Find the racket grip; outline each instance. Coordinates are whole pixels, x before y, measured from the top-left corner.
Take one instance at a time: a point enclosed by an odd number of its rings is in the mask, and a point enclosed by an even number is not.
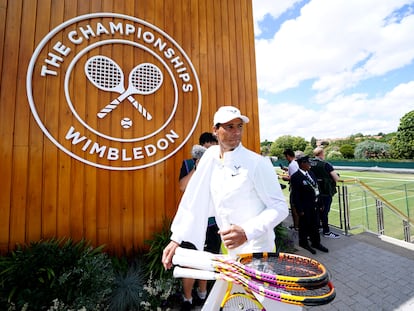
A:
[[[134,97],[130,96],[128,96],[128,99],[133,105],[136,109],[142,116],[148,120],[150,120],[152,119],[152,115],[139,103],[136,101]]]
[[[215,255],[212,253],[204,251],[200,251],[191,249],[181,248],[183,247],[178,247],[174,253],[180,256],[185,256],[199,259],[203,260],[207,259],[211,259],[214,258]]]
[[[214,268],[212,264],[212,261],[208,259],[204,259],[193,257],[183,256],[176,254],[173,257],[172,262],[174,265],[178,265],[180,266],[193,268],[203,270],[210,271],[214,271]]]
[[[120,103],[121,102],[117,99],[114,99],[113,101],[103,108],[100,111],[97,115],[98,117],[102,119],[103,118],[109,113],[117,107]]]
[[[189,278],[193,279],[210,280],[215,280],[216,278],[216,273],[209,271],[205,271],[193,269],[179,267],[175,267],[173,271],[173,276],[176,278]]]

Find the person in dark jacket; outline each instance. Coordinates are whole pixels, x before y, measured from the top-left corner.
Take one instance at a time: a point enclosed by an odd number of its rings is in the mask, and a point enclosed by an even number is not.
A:
[[[315,156],[315,158],[311,160],[311,170],[316,176],[320,192],[320,208],[319,212],[320,220],[322,227],[324,237],[336,239],[340,237],[339,235],[335,233],[330,230],[329,225],[328,217],[332,203],[333,197],[337,191],[336,188],[336,184],[339,180],[339,176],[330,163],[325,161],[325,156],[324,149],[320,147],[316,147],[313,152]]]
[[[319,190],[316,177],[310,170],[310,162],[308,156],[303,156],[296,159],[300,168],[291,176],[290,181],[292,200],[299,216],[299,246],[309,251],[313,254],[316,254],[315,248],[323,252],[328,252],[328,249],[321,244],[318,224],[319,218],[317,213],[318,209]],[[308,237],[311,239],[311,247],[308,242]]]

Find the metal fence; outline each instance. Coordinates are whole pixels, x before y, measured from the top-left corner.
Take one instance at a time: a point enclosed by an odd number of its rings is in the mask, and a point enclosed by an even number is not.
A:
[[[372,187],[356,179],[342,182],[338,186],[338,192],[335,196],[329,215],[329,223],[343,230],[345,234],[354,234],[364,231],[368,231],[413,243],[414,241],[414,236],[412,236],[414,223],[413,217],[414,213],[414,188],[413,184],[404,184]]]

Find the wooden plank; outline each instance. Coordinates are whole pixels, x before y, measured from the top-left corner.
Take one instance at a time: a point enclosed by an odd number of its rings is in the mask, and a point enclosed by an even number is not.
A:
[[[13,164],[12,201],[11,205],[20,207],[12,209],[11,225],[10,230],[12,244],[15,241],[25,241],[26,219],[27,182],[28,178],[28,150],[29,128],[29,122],[22,122],[22,120],[28,120],[30,112],[27,102],[25,81],[29,61],[31,57],[30,51],[33,47],[34,34],[31,30],[35,23],[35,19],[32,12],[36,10],[36,2],[24,2],[21,15],[22,19],[21,28],[17,39],[24,38],[24,40],[20,40],[20,48],[18,51],[18,62],[16,82],[16,97],[14,131]]]
[[[46,140],[43,148],[44,158],[43,169],[45,173],[43,183],[42,224],[42,236],[46,238],[55,237],[57,232],[57,215],[58,193],[58,157],[60,152],[50,140]],[[57,133],[60,125],[58,116],[61,102],[61,89],[54,87],[53,78],[49,80],[46,78],[47,82],[46,89],[46,95],[45,99],[46,103],[44,117],[48,126],[48,130],[52,133]],[[64,2],[57,1],[52,1],[50,12],[50,25],[53,28],[62,23],[64,14]],[[62,35],[60,34],[55,37],[60,40],[62,40]],[[61,82],[63,81],[64,75],[60,75]]]
[[[2,119],[0,123],[0,139],[1,143],[0,152],[1,163],[0,168],[0,176],[2,176],[2,187],[0,187],[0,244],[4,245],[8,242],[14,245],[17,240],[10,240],[14,235],[9,235],[10,231],[10,227],[12,203],[12,192],[14,188],[13,182],[13,145],[14,143],[13,136],[15,113],[15,107],[17,87],[18,55],[20,36],[20,26],[22,6],[19,2],[8,3],[7,11],[6,28],[7,30],[4,36],[3,56],[4,58],[2,75],[8,79],[3,78],[0,87],[0,115]],[[7,105],[2,103],[13,103]]]
[[[205,103],[211,110],[209,115],[203,113],[203,118],[206,118],[204,122],[212,122],[212,118],[214,113],[218,107],[225,104],[223,99],[218,100],[217,96],[216,79],[216,73],[215,48],[215,43],[216,37],[215,28],[215,20],[214,18],[215,14],[213,5],[214,1],[207,1],[206,9],[205,13],[207,22],[207,30],[206,34],[207,38],[207,60],[208,70],[207,87],[203,88],[205,89],[204,93],[208,92],[208,102]]]
[[[143,246],[145,238],[145,228],[146,218],[145,213],[146,207],[145,203],[146,201],[146,197],[144,191],[145,184],[144,171],[140,170],[141,171],[134,172],[132,176],[132,190],[134,194],[131,198],[131,203],[133,207],[133,234],[134,240],[133,245],[136,249]],[[137,195],[136,193],[141,193],[141,195]]]
[[[244,69],[245,65],[243,56],[245,52],[245,47],[242,32],[240,28],[244,22],[245,16],[242,15],[243,10],[242,9],[241,4],[244,0],[234,4],[234,8],[235,24],[238,30],[237,33],[237,40],[235,40],[236,47],[234,52],[235,52],[236,63],[237,71],[237,79],[238,83],[239,91],[237,95],[238,99],[240,105],[243,105],[243,109],[246,102],[246,90],[244,86],[244,79],[245,71]],[[247,114],[247,111],[244,109],[243,113]]]
[[[236,104],[239,100],[239,90],[240,86],[239,83],[235,83],[232,81],[238,81],[238,59],[243,52],[243,48],[240,43],[238,39],[239,34],[237,30],[239,26],[237,23],[241,21],[236,19],[236,15],[235,8],[236,4],[232,1],[233,2],[228,2],[227,12],[228,10],[228,40],[229,44],[228,53],[230,64],[229,72],[231,73],[230,81],[231,81],[230,89],[231,93],[231,102]]]
[[[26,236],[26,241],[36,241],[42,237],[42,215],[43,181],[44,174],[43,169],[43,151],[44,135],[33,117],[30,117],[29,122],[29,170],[28,187],[27,218],[28,220]],[[50,12],[51,5],[50,0],[43,0],[41,1],[37,1],[37,9],[33,13],[36,17],[36,22],[33,29],[34,35],[34,40],[33,44],[34,48],[49,31],[50,14],[43,14],[41,18],[37,18],[37,12]],[[38,97],[46,92],[46,83],[42,80],[43,85],[40,85],[40,81],[38,81],[39,84],[34,93],[34,98]],[[44,115],[44,103],[37,103],[37,106],[39,115]]]
[[[58,190],[56,214],[56,222],[57,226],[56,231],[56,235],[60,237],[71,237],[71,227],[70,223],[72,191],[73,183],[72,185],[71,177],[72,173],[71,168],[72,159],[61,151],[59,150],[56,170],[58,175]],[[67,130],[72,123],[72,118],[67,118],[70,114],[68,106],[65,104],[66,100],[63,96],[63,92],[60,92],[58,117],[60,130],[59,131],[59,141],[63,141],[66,134]],[[77,14],[77,1],[71,1],[65,3],[63,14],[63,21],[69,20]],[[62,65],[62,73],[64,71],[65,61]]]
[[[246,110],[251,118],[252,122],[249,129],[253,130],[253,135],[248,135],[248,143],[255,152],[260,152],[260,139],[258,133],[259,126],[258,119],[258,99],[256,79],[255,47],[254,46],[254,36],[253,21],[251,17],[252,15],[252,4],[251,0],[246,0],[241,2],[243,11],[246,17],[243,24],[243,43],[246,50],[243,55],[246,69],[244,78],[246,90]]]
[[[71,178],[70,182],[72,186],[71,188],[70,211],[70,236],[73,240],[77,241],[85,237],[85,227],[88,225],[85,221],[85,198],[87,189],[85,189],[85,168],[83,164],[79,161],[73,160],[71,164]]]
[[[0,48],[1,46],[0,50],[0,73],[2,73],[3,62],[3,58],[5,42],[6,23],[7,11],[7,0],[0,0]],[[3,75],[0,74],[0,86],[1,84]]]
[[[97,172],[96,168],[89,166],[83,165],[85,170],[84,171],[84,187],[85,191],[84,196],[84,237],[94,245],[97,246],[98,236],[98,224],[97,220],[98,216],[97,193],[97,189],[99,182],[97,178]]]
[[[107,244],[109,248],[111,247],[109,244],[110,237],[109,233],[110,219],[110,208],[109,204],[110,196],[110,171],[106,170],[99,170],[95,173],[97,174],[97,179],[99,182],[97,186],[96,194],[96,200],[97,238],[97,245]]]
[[[222,12],[221,11],[220,0],[212,1],[214,12],[214,31],[216,35],[214,42],[214,51],[208,51],[215,55],[215,82],[213,85],[216,90],[216,95],[215,99],[216,103],[220,106],[225,105],[233,105],[228,101],[231,99],[223,97],[225,93],[224,88],[224,79],[223,46],[223,42],[221,39],[223,29],[222,24],[221,16]]]
[[[111,183],[110,192],[110,199],[109,220],[110,218],[109,227],[109,232],[110,242],[113,248],[116,253],[121,253],[122,249],[122,229],[121,214],[122,204],[121,195],[123,191],[123,184],[121,174],[123,172],[111,172],[110,177],[110,185]]]
[[[234,77],[234,72],[232,72],[230,63],[232,62],[233,56],[233,51],[229,41],[230,37],[229,30],[231,23],[229,20],[228,7],[228,1],[219,1],[218,7],[221,14],[217,14],[221,19],[221,32],[220,38],[222,50],[222,61],[223,83],[222,81],[223,86],[222,93],[223,101],[228,105],[238,106],[238,103],[233,101],[232,96],[232,90],[234,82],[232,81],[237,81],[236,77]]]
[[[133,172],[126,171],[128,172],[123,172],[123,179],[124,185],[120,194],[121,196],[120,200],[121,216],[122,241],[122,245],[128,245],[130,248],[134,243],[134,209],[133,202],[132,198],[134,193],[133,184]],[[123,250],[129,250],[126,246]]]
[[[71,213],[75,218],[71,217],[71,223],[77,224],[77,230],[81,235],[76,235],[76,239],[84,238],[96,246],[97,236],[96,192],[97,186],[96,169],[77,161],[72,163],[72,167],[76,167],[79,182],[76,185],[72,184],[78,193],[79,199],[82,203],[77,211],[75,206],[71,205]],[[83,67],[80,63],[76,66],[76,71],[74,74],[74,99],[76,103],[86,103],[77,105],[77,112],[83,117],[86,122],[92,126],[96,126],[96,114],[91,114],[89,108],[97,105],[90,99],[87,92],[80,92],[77,90],[87,90],[90,84],[84,76]],[[92,2],[78,1],[77,6],[77,11],[73,16],[78,16],[86,14],[91,11]],[[72,124],[78,124],[73,117]],[[72,225],[71,233],[73,231],[76,225]],[[76,213],[83,216],[81,219]],[[98,109],[93,109],[94,113]]]
[[[194,13],[191,15],[194,16],[194,20],[192,20],[192,24],[198,24],[198,32],[193,32],[193,36],[197,37],[198,46],[194,47],[198,49],[198,57],[193,61],[198,63],[196,68],[199,78],[201,87],[202,99],[202,112],[200,118],[200,122],[198,136],[203,132],[207,131],[211,131],[212,125],[212,117],[216,109],[211,101],[216,97],[211,97],[209,89],[210,86],[209,81],[209,75],[213,72],[209,63],[209,42],[209,33],[212,33],[211,29],[208,24],[208,18],[206,14],[207,7],[210,2],[209,0],[195,2],[199,6],[194,8]],[[194,2],[191,4],[195,6]]]
[[[10,243],[12,248],[16,243],[21,243],[21,241],[25,241],[26,217],[26,204],[27,164],[28,166],[27,157],[28,149],[27,145],[22,147],[15,147],[13,152],[14,156],[13,155],[14,162],[13,166],[14,168],[18,167],[20,171],[15,171],[12,178],[13,188],[11,204],[12,207],[10,215]]]
[[[9,228],[8,224],[9,220],[9,211],[10,207],[9,200],[9,196],[5,193],[9,193],[10,185],[11,180],[7,181],[5,180],[6,187],[0,191],[0,228],[4,228],[0,233],[0,255],[2,252],[2,250],[8,250],[9,236]],[[7,10],[7,0],[0,0],[0,46],[3,48],[0,48],[0,93],[2,93],[1,84],[2,86],[3,70],[3,59],[5,43],[5,37]],[[2,159],[4,154],[6,150],[2,146],[0,149],[0,155]],[[0,124],[0,136],[2,139],[4,129]],[[2,110],[0,106],[0,115],[4,115]],[[4,172],[3,171],[0,165],[0,173]]]

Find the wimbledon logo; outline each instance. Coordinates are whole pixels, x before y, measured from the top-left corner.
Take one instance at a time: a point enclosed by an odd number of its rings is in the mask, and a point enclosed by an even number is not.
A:
[[[76,17],[61,24],[54,29],[40,42],[33,55],[28,68],[26,84],[28,99],[33,116],[43,132],[57,147],[68,155],[89,165],[110,170],[134,170],[148,167],[164,161],[176,153],[186,142],[192,134],[198,121],[201,108],[201,92],[198,77],[190,60],[181,47],[167,34],[150,23],[130,16],[111,13],[94,13]]]

